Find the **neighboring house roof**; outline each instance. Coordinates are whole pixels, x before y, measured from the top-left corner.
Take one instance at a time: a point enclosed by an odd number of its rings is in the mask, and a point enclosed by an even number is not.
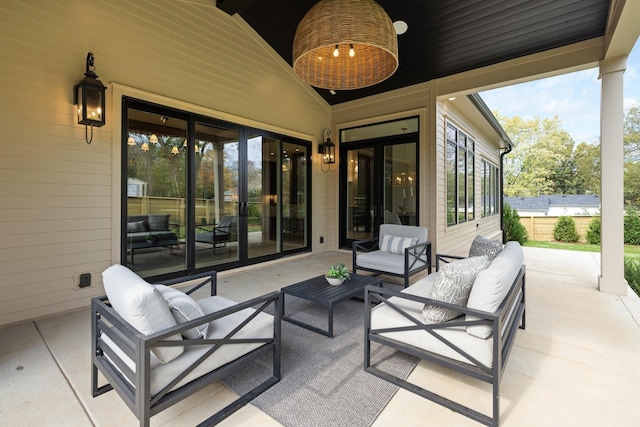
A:
[[[542,195],[544,196],[526,197],[506,197],[504,202],[509,204],[514,209],[520,211],[545,211],[552,207],[582,207],[587,208],[592,207],[599,208],[601,203],[598,195]]]
[[[599,207],[601,202],[598,195],[548,195],[550,206],[557,206],[580,207]]]

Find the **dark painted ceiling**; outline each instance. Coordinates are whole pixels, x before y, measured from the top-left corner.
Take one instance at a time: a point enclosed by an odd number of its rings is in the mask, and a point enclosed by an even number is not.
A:
[[[333,95],[324,89],[315,89],[329,104],[333,105],[489,65],[586,40],[604,35],[610,0],[377,0],[393,21],[404,20],[410,29],[404,34],[398,36],[399,66],[395,74],[388,79],[371,87],[349,91],[341,91]],[[229,14],[237,13],[291,66],[293,40],[298,23],[317,0],[217,0],[217,6]]]

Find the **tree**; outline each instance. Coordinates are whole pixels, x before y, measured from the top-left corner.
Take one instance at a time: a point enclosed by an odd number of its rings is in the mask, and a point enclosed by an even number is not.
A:
[[[599,245],[601,242],[601,221],[600,217],[594,217],[590,223],[586,235],[586,240],[588,244]]]
[[[600,148],[599,145],[582,142],[576,146],[573,154],[575,166],[575,194],[600,194],[601,168]]]
[[[624,183],[624,196],[626,204],[633,207],[640,207],[640,103],[629,109],[624,118],[624,142],[625,160]]]
[[[577,166],[573,158],[574,142],[570,135],[565,130],[561,129],[561,121],[557,116],[552,119],[541,119],[537,117],[527,120],[518,117],[506,118],[496,114],[496,116],[514,144],[514,150],[505,157],[504,168],[505,196],[534,196],[546,194],[572,194],[576,192],[576,174]]]
[[[517,241],[523,246],[528,240],[528,234],[524,226],[521,224],[519,216],[516,210],[512,209],[508,203],[504,203],[503,210],[503,222],[507,241]]]
[[[574,243],[579,240],[579,236],[577,232],[575,222],[573,218],[568,216],[560,216],[554,228],[553,234],[555,240],[562,242]]]
[[[640,161],[640,104],[633,105],[625,115],[623,129],[624,136],[625,160],[627,162],[635,162]]]

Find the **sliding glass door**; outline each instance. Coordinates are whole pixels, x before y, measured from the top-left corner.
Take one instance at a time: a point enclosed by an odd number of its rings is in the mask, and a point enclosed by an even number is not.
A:
[[[122,262],[144,277],[171,277],[209,269],[222,270],[281,257],[291,253],[310,250],[308,235],[310,220],[309,213],[308,142],[249,128],[126,98],[123,103],[123,159]]]
[[[239,187],[239,132],[237,128],[223,126],[197,121],[195,125],[194,162],[195,192],[194,196],[195,220],[192,228],[195,242],[195,249],[194,253],[196,268],[215,267],[221,264],[232,264],[240,261],[239,240],[239,211],[238,207]]]

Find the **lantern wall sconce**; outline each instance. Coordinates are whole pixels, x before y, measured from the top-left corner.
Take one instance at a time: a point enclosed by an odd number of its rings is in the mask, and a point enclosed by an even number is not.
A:
[[[322,155],[322,164],[328,164],[326,165],[334,164],[336,159],[335,154],[336,145],[332,142],[330,137],[331,133],[330,129],[326,128],[323,131],[323,143],[318,145],[318,153]],[[322,171],[326,173],[329,171],[330,166],[328,166],[326,172],[322,166]]]
[[[78,124],[85,124],[85,139],[88,145],[92,142],[93,136],[93,127],[101,127],[105,125],[105,99],[106,87],[97,79],[98,77],[94,72],[94,57],[93,53],[89,52],[86,59],[86,70],[83,79],[74,87],[74,103],[77,108],[78,120]],[[91,127],[91,137],[88,136],[88,127]]]

